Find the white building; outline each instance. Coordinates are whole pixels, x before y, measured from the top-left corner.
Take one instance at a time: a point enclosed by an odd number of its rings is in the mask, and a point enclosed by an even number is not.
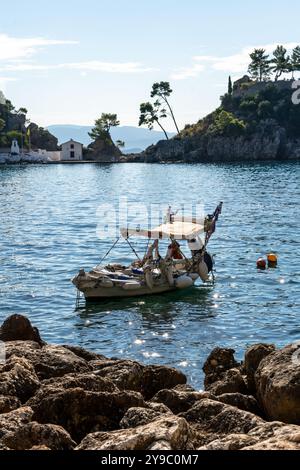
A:
[[[18,143],[19,142],[15,139],[12,140],[11,149],[11,155],[16,156],[18,156],[20,153],[20,149]]]
[[[62,148],[61,155],[61,161],[75,161],[82,160],[83,158],[83,144],[77,142],[72,139],[69,140],[69,141],[62,144],[61,147]]]

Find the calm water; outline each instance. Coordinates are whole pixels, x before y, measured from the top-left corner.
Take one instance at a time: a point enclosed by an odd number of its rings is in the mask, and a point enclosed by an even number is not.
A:
[[[194,385],[201,387],[203,377],[201,369],[204,360],[213,347],[220,345],[234,348],[239,358],[247,345],[257,342],[274,342],[279,345],[300,340],[299,213],[300,196],[299,183],[299,165],[293,164],[226,165],[162,165],[126,164],[118,166],[89,165],[59,166],[0,166],[0,321],[12,313],[26,314],[41,331],[43,338],[53,343],[74,343],[110,356],[122,356],[150,363],[163,363],[182,368]],[[75,290],[70,280],[80,267],[88,268],[96,265],[109,246],[109,242],[100,241],[96,235],[96,209],[103,202],[116,203],[120,195],[126,195],[129,201],[148,203],[159,202],[176,204],[203,201],[209,213],[220,200],[224,200],[224,211],[209,250],[216,255],[217,281],[213,289],[194,288],[183,293],[90,305],[75,310]],[[279,255],[279,269],[256,272],[256,258],[274,249]],[[128,261],[126,245],[121,244],[114,253],[114,258]]]

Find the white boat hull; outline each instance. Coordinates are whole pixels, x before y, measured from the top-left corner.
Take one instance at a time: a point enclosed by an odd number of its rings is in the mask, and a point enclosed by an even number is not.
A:
[[[172,291],[179,290],[178,288],[167,285],[162,285],[160,286],[156,286],[151,289],[150,290],[147,286],[136,289],[130,290],[125,290],[119,287],[105,288],[90,288],[82,290],[86,300],[96,300],[112,298],[124,298],[142,296],[159,294]]]

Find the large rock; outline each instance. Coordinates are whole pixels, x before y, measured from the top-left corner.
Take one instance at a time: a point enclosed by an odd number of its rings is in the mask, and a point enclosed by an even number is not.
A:
[[[131,390],[140,392],[142,386],[143,366],[137,362],[128,360],[108,360],[106,359],[102,360],[90,361],[95,373],[100,376],[108,379],[112,381],[117,385],[119,389],[126,390]]]
[[[288,425],[285,426],[281,423],[270,423],[268,427],[264,426],[257,428],[248,434],[252,435],[256,437],[259,436],[259,439],[257,443],[250,445],[244,447],[243,450],[255,450],[253,451],[262,450],[300,450],[300,426]],[[268,432],[266,432],[266,428],[268,428]]]
[[[96,433],[88,435],[80,444],[76,449],[79,450],[118,450],[122,451],[129,450],[183,450],[193,448],[190,443],[193,438],[193,432],[189,425],[183,418],[179,418],[175,416],[164,416],[146,425],[131,429],[121,430],[108,433]]]
[[[219,402],[208,399],[204,399],[197,403],[188,411],[179,415],[185,418],[190,423],[197,425],[197,428],[201,428],[208,432],[220,434],[239,433],[245,434],[256,427],[264,423],[262,419],[251,413],[244,411],[232,406]]]
[[[9,432],[2,438],[1,443],[10,449],[15,450],[28,450],[42,446],[46,446],[50,450],[72,450],[77,444],[72,440],[70,436],[62,427],[51,424],[40,424],[35,422],[31,422],[13,432]]]
[[[116,146],[112,140],[109,134],[104,138],[100,138],[93,142],[88,146],[89,153],[87,155],[87,159],[92,160],[106,162],[114,162],[118,161],[122,155],[120,149]]]
[[[226,393],[217,397],[218,401],[235,407],[241,410],[247,411],[253,414],[259,415],[260,416],[262,412],[255,397],[248,395],[244,395],[240,393]]]
[[[134,408],[130,408],[125,414],[120,422],[120,428],[132,428],[147,424],[155,420],[163,414],[158,411],[152,409],[146,408],[136,407]]]
[[[65,428],[75,440],[81,439],[87,434],[91,432],[102,431],[117,429],[120,421],[128,409],[134,407],[146,407],[142,397],[139,393],[131,391],[105,392],[94,392],[86,391],[80,388],[75,389],[55,390],[44,396],[38,394],[28,402],[34,411],[34,420],[40,423],[51,423],[59,425]]]
[[[236,368],[239,366],[234,357],[234,349],[222,348],[217,347],[211,352],[206,361],[203,367],[203,370],[205,374],[205,387],[206,389],[215,382],[220,381],[223,377],[226,371]]]
[[[77,374],[67,374],[61,377],[57,377],[49,379],[43,381],[40,389],[38,395],[42,397],[47,396],[53,391],[59,391],[63,389],[81,388],[87,391],[100,392],[118,392],[119,390],[117,386],[110,380],[97,375],[92,372],[87,373]]]
[[[36,124],[34,123],[29,124],[31,139],[31,145],[36,148],[44,149],[50,151],[54,151],[58,150],[58,139],[54,136],[47,130],[42,127],[40,127]]]
[[[6,395],[7,396],[0,395],[0,414],[4,413],[8,413],[20,407],[21,407],[21,403],[19,399],[18,398],[14,396]],[[0,382],[0,386],[1,388],[1,384]]]
[[[247,394],[248,390],[247,391],[247,386],[243,377],[239,369],[232,369],[227,371],[223,374],[221,379],[207,386],[206,385],[206,390],[216,396],[228,393],[236,393]]]
[[[32,364],[38,376],[41,380],[53,377],[58,377],[70,373],[79,373],[91,371],[92,369],[88,362],[78,356],[69,350],[61,346],[49,345],[40,346],[36,343],[29,341],[6,342],[6,354],[9,359],[12,355],[25,358]]]
[[[211,441],[199,448],[199,450],[263,450],[300,450],[300,427],[277,422],[272,422],[270,423],[264,423],[251,430],[247,434],[229,434],[223,437],[219,437],[215,436]]]
[[[32,421],[33,411],[30,407],[23,407],[12,411],[8,413],[0,414],[0,440],[8,433],[12,432],[16,432],[17,430],[21,429],[26,425]]]
[[[22,402],[24,402],[32,396],[40,386],[40,382],[31,363],[24,358],[12,356],[3,366],[0,366],[0,394],[3,395],[8,396],[12,395],[17,398]]]
[[[268,344],[256,344],[247,349],[246,354],[245,352],[244,368],[247,378],[247,382],[248,388],[251,393],[256,393],[255,386],[255,373],[261,361],[270,354],[275,351],[275,346]]]
[[[208,398],[213,399],[215,398],[211,393],[207,392],[186,391],[182,391],[174,389],[165,389],[160,391],[150,400],[155,403],[162,403],[166,405],[173,413],[177,414],[186,411],[192,407],[195,403],[203,399],[207,399]]]
[[[41,345],[43,343],[40,337],[39,332],[37,328],[32,326],[29,320],[25,317],[21,315],[12,315],[5,320],[2,325],[0,329],[0,340],[5,342],[8,341],[14,341],[18,340],[33,341],[37,342]]]
[[[75,354],[77,356],[89,362],[90,361],[94,360],[109,361],[109,359],[104,356],[85,349],[81,347],[72,345],[63,345],[63,347],[69,350]]]
[[[122,390],[131,390],[141,392],[142,394],[147,400],[151,398],[161,389],[173,388],[177,385],[186,383],[186,376],[181,372],[173,368],[156,365],[145,366],[134,361],[126,360],[115,360],[99,360],[88,362],[94,369],[95,373],[103,377],[109,378],[111,380]]]
[[[282,421],[286,423],[296,424],[300,424],[300,344],[288,346],[281,350],[275,351],[262,360],[255,375],[255,381],[258,398],[263,408],[269,419]]]
[[[228,450],[235,451],[240,450],[247,446],[250,446],[255,444],[259,441],[258,438],[252,437],[246,434],[231,434],[225,437],[220,437],[211,441],[211,442],[197,449],[200,451],[212,451],[214,450],[219,451],[223,451]]]
[[[146,399],[150,399],[160,390],[165,389],[169,389],[181,384],[185,384],[187,380],[186,376],[181,372],[176,369],[168,367],[156,365],[145,367],[143,372],[141,392]]]

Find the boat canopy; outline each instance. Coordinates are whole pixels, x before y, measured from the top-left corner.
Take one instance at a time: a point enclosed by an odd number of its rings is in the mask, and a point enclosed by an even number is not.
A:
[[[184,219],[184,221],[182,217],[175,217],[175,221],[163,224],[150,230],[146,230],[139,227],[137,227],[134,229],[127,228],[121,229],[121,234],[126,240],[131,236],[142,237],[150,239],[165,239],[186,240],[190,240],[205,232],[204,231],[204,224],[197,220],[193,218],[189,218],[189,220]]]

